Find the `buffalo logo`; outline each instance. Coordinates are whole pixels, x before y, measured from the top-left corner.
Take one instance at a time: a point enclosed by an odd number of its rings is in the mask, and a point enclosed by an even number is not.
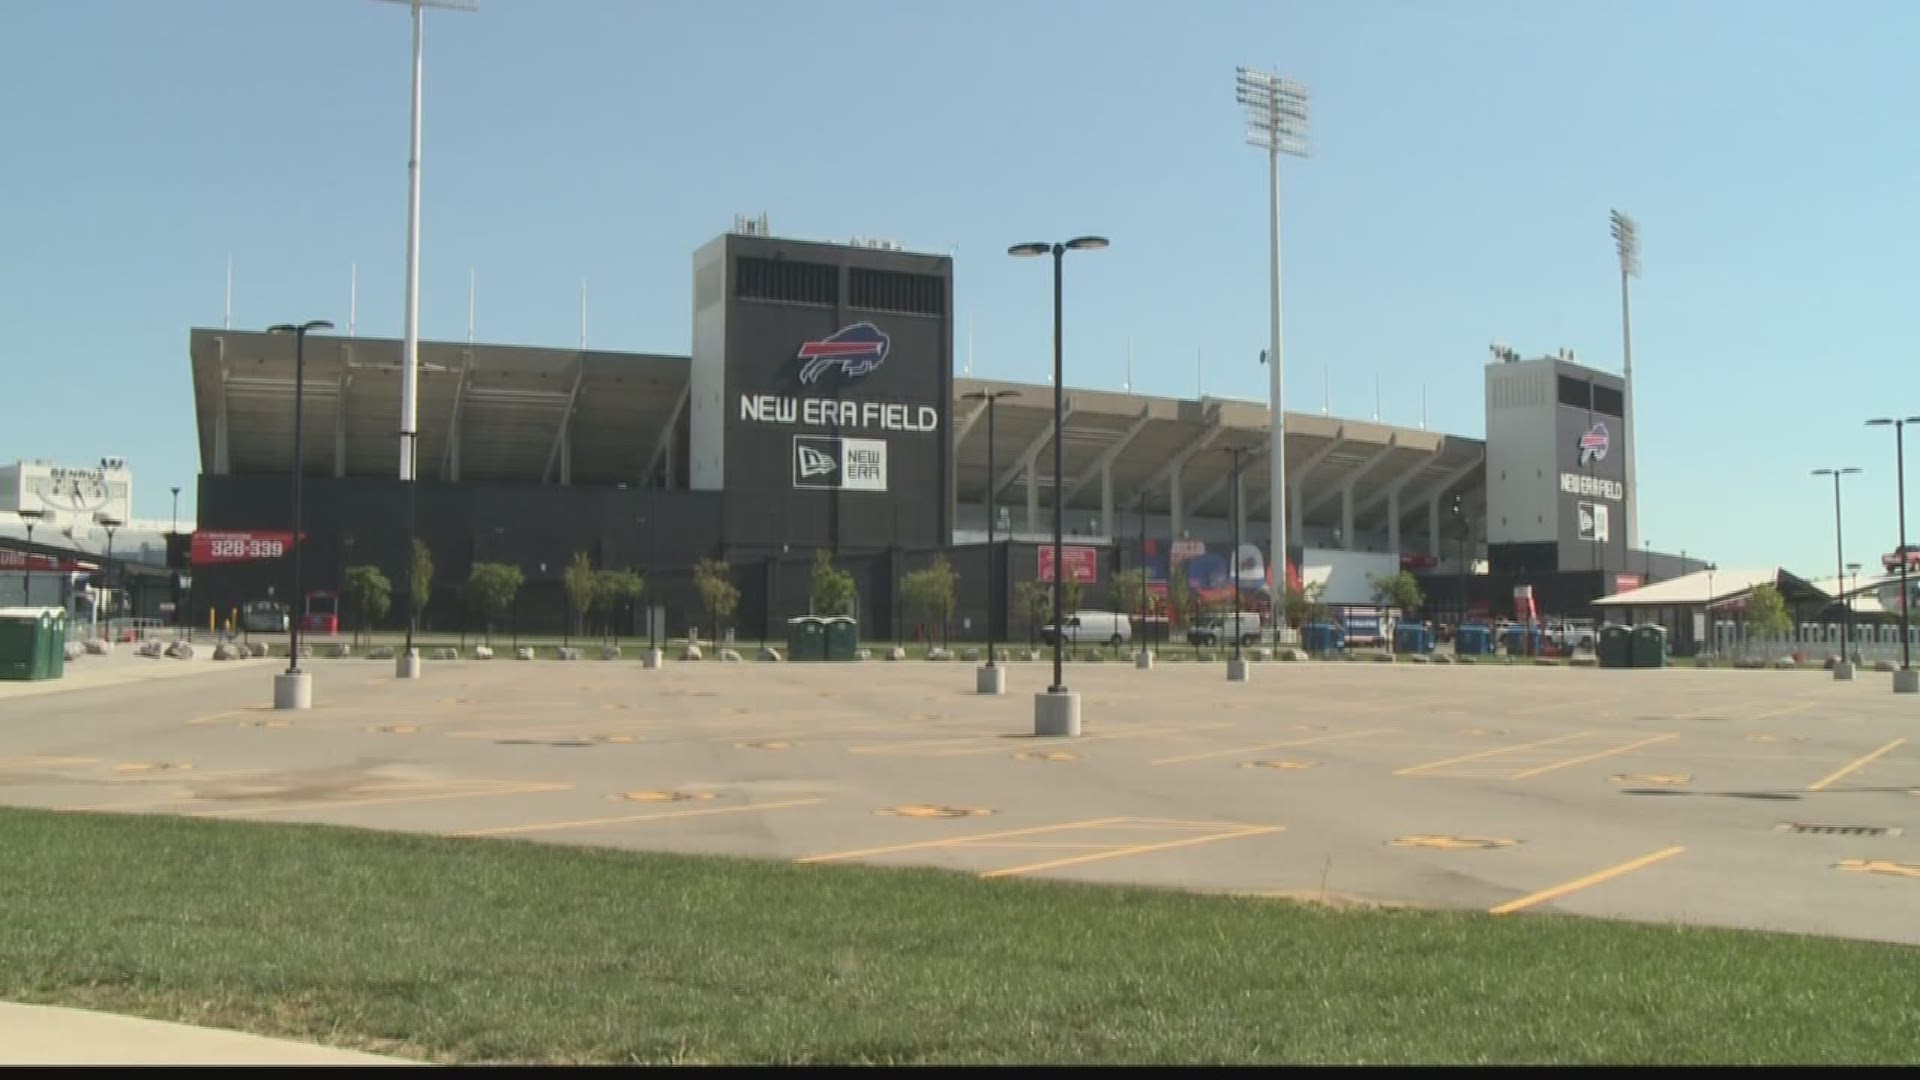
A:
[[[857,378],[867,375],[884,363],[889,350],[890,337],[870,322],[861,322],[846,327],[823,339],[804,342],[799,349],[797,358],[804,362],[799,373],[800,383],[815,384],[830,369],[839,368],[845,378]]]
[[[1602,460],[1606,457],[1610,442],[1608,430],[1603,422],[1596,422],[1591,429],[1581,435],[1578,441],[1579,458],[1578,463],[1583,466]]]
[[[805,480],[831,473],[839,466],[834,456],[804,444],[796,444],[796,465],[800,479]]]

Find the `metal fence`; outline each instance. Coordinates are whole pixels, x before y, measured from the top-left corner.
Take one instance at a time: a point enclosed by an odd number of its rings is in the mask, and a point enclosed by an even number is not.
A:
[[[1842,642],[1847,639],[1839,623],[1802,623],[1783,634],[1752,634],[1744,624],[1729,620],[1718,620],[1714,625],[1709,646],[1713,654],[1735,659],[1770,661],[1785,658],[1824,661],[1828,656],[1841,656]],[[1898,663],[1903,655],[1898,625],[1867,625],[1855,624],[1847,650],[1851,657],[1867,663],[1883,660]],[[1913,652],[1920,653],[1920,626],[1909,629],[1909,645]]]

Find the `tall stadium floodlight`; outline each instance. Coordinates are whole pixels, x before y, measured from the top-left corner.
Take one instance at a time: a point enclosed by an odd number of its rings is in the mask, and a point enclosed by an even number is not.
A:
[[[1280,199],[1277,168],[1281,152],[1305,158],[1308,152],[1306,139],[1308,91],[1302,83],[1242,66],[1236,69],[1236,100],[1246,109],[1247,143],[1269,151],[1270,237],[1270,344],[1265,356],[1269,364],[1270,396],[1269,454],[1272,465],[1269,503],[1271,548],[1269,562],[1274,577],[1273,594],[1279,611],[1287,585],[1287,541],[1284,366],[1281,326]],[[1280,620],[1275,620],[1275,636],[1278,645]]]
[[[1610,213],[1611,232],[1616,244],[1620,273],[1620,290],[1623,331],[1623,410],[1622,423],[1625,447],[1625,500],[1622,508],[1626,516],[1625,541],[1628,552],[1637,542],[1640,523],[1637,507],[1636,467],[1637,445],[1634,434],[1633,381],[1632,375],[1629,277],[1640,277],[1641,267],[1636,223],[1629,215],[1613,209]]]
[[[1044,694],[1035,696],[1035,734],[1041,736],[1078,736],[1080,729],[1079,700],[1064,684],[1062,651],[1065,637],[1063,536],[1064,523],[1062,494],[1064,429],[1062,338],[1062,260],[1068,250],[1099,250],[1110,246],[1105,236],[1081,236],[1062,243],[1027,242],[1008,247],[1008,255],[1019,257],[1053,256],[1053,309],[1054,349],[1052,378],[1053,390],[1054,495],[1053,500],[1053,681]]]
[[[987,658],[985,666],[977,674],[977,693],[998,695],[1004,691],[1004,671],[996,666],[995,653],[994,602],[1004,591],[996,586],[994,542],[995,490],[995,409],[998,401],[1019,396],[1019,391],[1010,390],[972,392],[962,395],[963,400],[984,402],[987,412],[988,429],[986,510],[987,514]]]
[[[1834,494],[1836,541],[1836,588],[1844,594],[1846,566],[1842,535],[1841,476],[1862,473],[1860,467],[1816,468],[1811,474],[1817,476],[1833,476]],[[1834,669],[1836,680],[1850,680],[1853,675],[1853,666],[1850,660],[1851,619],[1848,613],[1849,606],[1842,607],[1842,651],[1840,660]]]
[[[399,478],[409,484],[408,564],[411,568],[412,548],[415,533],[413,484],[417,467],[417,391],[419,243],[420,231],[422,92],[423,53],[422,46],[423,9],[429,7],[469,12],[478,10],[477,0],[383,0],[410,6],[412,21],[412,60],[408,216],[406,257],[403,347],[401,381],[401,412]],[[406,648],[395,664],[399,677],[418,677],[419,666],[413,643],[415,605],[411,593],[412,574],[408,572],[408,619]]]
[[[279,324],[269,328],[269,334],[293,334],[295,341],[295,384],[292,458],[290,463],[291,483],[291,525],[290,534],[292,590],[289,600],[289,665],[286,672],[275,678],[275,709],[305,709],[311,706],[310,673],[301,671],[299,664],[299,636],[303,582],[301,556],[304,545],[302,541],[303,410],[304,340],[308,333],[317,329],[332,329],[334,324],[325,320],[311,320],[302,324]]]
[[[1911,653],[1909,607],[1911,600],[1909,588],[1909,550],[1905,533],[1903,428],[1907,424],[1920,424],[1920,415],[1903,418],[1876,418],[1866,421],[1868,426],[1892,426],[1896,434],[1896,475],[1899,548],[1894,552],[1899,578],[1899,611],[1902,650],[1901,667],[1894,677],[1894,693],[1920,693],[1920,675],[1916,675],[1911,666]]]

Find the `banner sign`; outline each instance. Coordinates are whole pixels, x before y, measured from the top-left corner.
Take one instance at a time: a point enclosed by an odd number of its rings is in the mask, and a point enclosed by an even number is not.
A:
[[[76,562],[41,554],[32,554],[4,549],[0,549],[0,571],[65,572],[73,572],[81,568]]]
[[[1084,546],[1063,546],[1062,553],[1070,580],[1082,584],[1092,584],[1097,582],[1098,548]],[[1049,582],[1054,581],[1054,552],[1051,545],[1044,545],[1038,548],[1038,581]]]
[[[204,565],[251,561],[279,558],[286,554],[293,535],[287,531],[217,531],[199,530],[192,534],[190,559],[193,565]]]

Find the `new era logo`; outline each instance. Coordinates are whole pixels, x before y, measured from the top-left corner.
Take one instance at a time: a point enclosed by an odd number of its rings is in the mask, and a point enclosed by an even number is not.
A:
[[[808,445],[796,444],[796,466],[799,478],[803,480],[826,475],[838,468],[838,462],[830,455]]]
[[[887,491],[885,440],[821,436],[795,435],[792,480],[794,488],[854,491]]]

